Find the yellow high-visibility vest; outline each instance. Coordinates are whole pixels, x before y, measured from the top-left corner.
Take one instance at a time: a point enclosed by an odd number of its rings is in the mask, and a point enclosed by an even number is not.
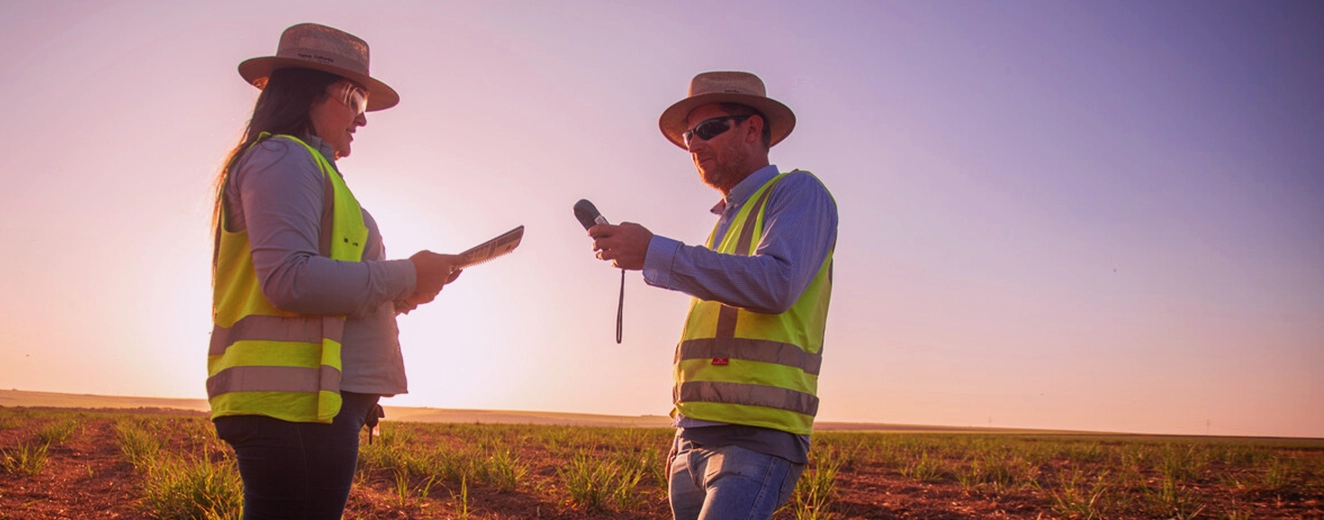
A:
[[[213,267],[213,331],[209,347],[207,389],[213,418],[235,415],[261,415],[294,422],[331,423],[340,410],[341,345],[345,316],[302,315],[278,309],[264,297],[254,268],[247,231],[229,232],[223,203]],[[306,148],[324,175],[324,207],[319,240],[319,253],[336,260],[360,262],[369,233],[359,204],[329,161],[317,150],[292,135],[270,136],[290,140]],[[264,132],[257,143],[268,137]]]
[[[833,251],[829,251],[811,283],[790,309],[780,314],[764,314],[696,298],[692,300],[682,339],[677,348],[674,367],[673,412],[693,419],[769,428],[802,435],[810,434],[819,403],[816,393],[831,286]],[[718,244],[715,227],[707,246],[718,253],[752,256],[763,233],[764,212],[771,189],[787,174],[779,174],[757,190],[731,223],[725,235]]]

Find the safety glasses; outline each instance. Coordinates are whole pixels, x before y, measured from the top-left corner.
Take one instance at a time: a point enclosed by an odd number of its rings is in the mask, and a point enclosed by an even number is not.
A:
[[[688,147],[692,138],[696,138],[706,141],[724,133],[732,128],[732,120],[736,125],[750,117],[750,115],[729,115],[703,120],[692,129],[685,131],[682,135],[686,147]]]
[[[356,116],[366,113],[368,92],[364,89],[353,83],[348,81],[341,81],[332,85],[328,94],[336,99],[355,112]]]

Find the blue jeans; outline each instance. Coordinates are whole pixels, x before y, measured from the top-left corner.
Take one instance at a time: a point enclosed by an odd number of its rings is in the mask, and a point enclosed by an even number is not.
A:
[[[233,447],[237,457],[244,490],[243,520],[285,519],[312,520],[341,519],[355,473],[358,454],[359,430],[363,427],[367,413],[379,399],[378,395],[342,392],[343,406],[331,424],[290,422],[263,416],[231,416],[218,418],[214,421],[219,437]]]
[[[670,502],[674,518],[678,520],[716,520],[771,519],[776,510],[789,499],[805,467],[782,458],[753,451],[737,446],[707,447],[677,437],[673,442],[668,478]]]

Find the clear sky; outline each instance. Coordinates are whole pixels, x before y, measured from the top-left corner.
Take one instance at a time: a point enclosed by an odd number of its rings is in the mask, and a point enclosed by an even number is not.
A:
[[[354,193],[381,224],[390,258],[404,258],[421,248],[454,253],[523,223],[525,242],[513,255],[469,270],[434,303],[399,319],[411,390],[387,405],[661,415],[670,408],[670,364],[689,297],[647,286],[632,272],[626,289],[624,345],[613,342],[618,272],[595,258],[570,206],[587,197],[613,222],[632,221],[692,245],[707,237],[718,193],[702,185],[687,155],[660,136],[656,118],[685,93],[691,76],[706,70],[752,70],[799,116],[795,132],[770,155],[779,168],[812,170],[833,191],[841,212],[834,289],[820,389],[820,420],[1173,433],[1324,437],[1324,3],[1231,1],[1150,2],[280,2],[5,2],[0,5],[0,179],[0,234],[7,248],[0,260],[0,388],[161,397],[205,397],[205,356],[210,328],[210,182],[239,136],[257,94],[235,71],[240,60],[273,54],[281,29],[310,20],[350,31],[371,44],[373,74],[401,92],[398,108],[370,114],[342,168]]]

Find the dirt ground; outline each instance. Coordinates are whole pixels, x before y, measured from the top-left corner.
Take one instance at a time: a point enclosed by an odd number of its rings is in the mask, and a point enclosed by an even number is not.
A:
[[[36,477],[0,472],[0,519],[46,519],[157,518],[142,507],[139,487],[142,479],[120,454],[112,417],[94,417],[83,422],[79,430],[67,441],[50,446],[49,459]],[[460,490],[438,487],[425,499],[415,495],[401,501],[387,475],[367,475],[355,484],[345,518],[376,519],[449,518],[520,519],[670,519],[663,491],[655,483],[642,493],[642,503],[628,511],[586,510],[571,505],[563,492],[556,490],[557,461],[550,460],[544,452],[524,451],[520,458],[530,465],[530,473],[514,492],[502,492],[481,488],[468,489],[467,503],[456,498]],[[838,499],[832,504],[833,519],[960,519],[973,518],[1018,519],[1069,518],[1053,510],[1053,502],[1040,493],[1027,490],[992,495],[964,489],[955,482],[922,483],[880,468],[860,467],[838,474],[835,485]],[[1204,490],[1211,506],[1235,499],[1250,515],[1244,518],[1283,518],[1324,519],[1319,496],[1256,496],[1229,490]],[[11,425],[0,431],[0,449],[11,451],[34,436],[36,427]],[[1228,518],[1224,513],[1205,513],[1193,518]],[[793,518],[787,511],[777,516],[778,520]]]
[[[86,422],[83,432],[66,442],[50,446],[48,462],[36,477],[0,473],[0,519],[124,519],[149,518],[138,507],[137,475],[132,467],[122,459],[111,419]],[[11,450],[21,442],[32,437],[31,429],[18,428],[0,431],[0,448]]]

